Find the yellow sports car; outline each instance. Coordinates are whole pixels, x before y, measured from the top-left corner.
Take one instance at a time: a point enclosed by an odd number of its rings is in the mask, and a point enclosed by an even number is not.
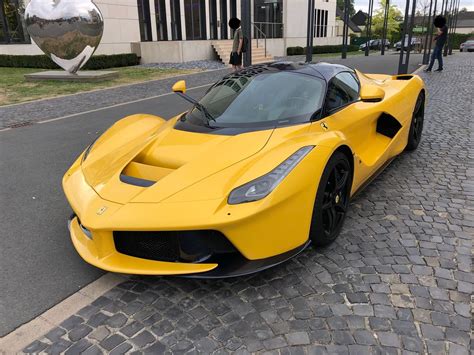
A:
[[[187,96],[184,80],[174,84],[173,91],[194,104],[190,110],[167,121],[157,116],[137,114],[118,121],[84,151],[64,176],[63,188],[74,213],[69,222],[71,238],[79,254],[89,263],[106,270],[123,273],[158,275],[184,275],[207,278],[237,276],[265,269],[295,256],[311,243],[318,246],[330,244],[339,235],[351,197],[371,180],[399,153],[416,148],[420,141],[423,125],[425,94],[424,82],[416,75],[366,75],[342,65],[277,62],[273,64],[253,66],[225,76],[211,87],[200,101]]]

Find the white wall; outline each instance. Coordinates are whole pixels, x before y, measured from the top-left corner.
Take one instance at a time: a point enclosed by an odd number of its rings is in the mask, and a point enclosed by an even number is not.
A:
[[[130,53],[131,49],[130,43],[140,41],[140,35],[138,21],[137,0],[94,0],[94,3],[98,6],[104,17],[104,33],[100,44],[95,54],[107,54]],[[27,55],[42,54],[42,51],[32,42],[32,44],[22,44],[0,45],[0,54],[23,54]],[[28,4],[30,0],[24,0],[25,4]]]
[[[216,56],[210,42],[205,40],[194,40],[192,41],[169,41],[147,42],[141,42],[132,44],[133,51],[142,58],[142,63],[167,62],[176,63],[197,60],[215,59]]]

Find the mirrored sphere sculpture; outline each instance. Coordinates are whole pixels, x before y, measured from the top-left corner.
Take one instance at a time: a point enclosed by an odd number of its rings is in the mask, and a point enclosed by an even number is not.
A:
[[[104,25],[102,14],[96,5],[90,0],[31,0],[25,11],[25,18],[27,30],[31,37],[43,52],[62,68],[72,74],[76,73],[89,59],[97,48],[102,37]]]

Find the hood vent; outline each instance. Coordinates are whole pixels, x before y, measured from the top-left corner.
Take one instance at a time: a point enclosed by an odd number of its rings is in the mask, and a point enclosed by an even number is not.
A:
[[[173,169],[149,165],[134,161],[132,161],[127,165],[123,171],[120,176],[120,180],[125,183],[136,186],[147,187],[151,186],[159,180],[175,170]]]

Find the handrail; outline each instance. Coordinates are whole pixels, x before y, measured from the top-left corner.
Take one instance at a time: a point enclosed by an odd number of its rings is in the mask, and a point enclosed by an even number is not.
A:
[[[258,33],[264,37],[264,49],[265,59],[267,56],[267,42],[266,44],[267,37],[265,33],[255,24],[257,23],[252,23],[252,24],[257,31],[257,33]],[[259,40],[258,35],[256,39],[257,41],[257,48],[259,48]]]

